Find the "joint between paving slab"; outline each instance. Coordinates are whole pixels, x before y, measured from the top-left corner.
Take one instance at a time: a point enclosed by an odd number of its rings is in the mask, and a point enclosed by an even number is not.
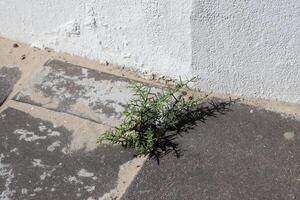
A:
[[[162,83],[166,83],[171,81],[143,79],[146,77],[142,75],[119,66],[111,65],[112,64],[107,65],[103,64],[98,61],[89,60],[85,58],[64,53],[55,52],[47,49],[43,50],[31,47],[27,44],[10,40],[0,37],[1,49],[3,49],[3,53],[0,57],[1,65],[13,64],[21,66],[22,73],[22,77],[17,83],[14,89],[8,99],[10,99],[16,94],[20,91],[21,87],[27,83],[35,72],[47,61],[51,59],[56,59],[64,61],[71,63],[75,63],[79,65],[83,66],[89,69],[93,69],[104,72],[112,74],[119,76],[124,76],[133,80],[135,80],[150,83],[158,86],[162,86]],[[243,103],[260,107],[269,110],[286,114],[293,115],[300,117],[300,104],[295,104],[270,100],[259,99],[255,98],[241,97]],[[210,93],[210,97],[225,98],[232,97],[236,97],[233,95],[227,95],[214,93]],[[19,43],[19,48],[13,48],[13,43]],[[206,92],[197,92],[193,92],[197,95],[202,95]],[[26,55],[26,59],[22,60],[20,58],[22,54]]]
[[[69,113],[65,113],[34,105],[11,100],[21,89],[25,82],[30,81],[34,73],[32,72],[37,72],[41,67],[45,63],[41,60],[39,65],[35,64],[27,72],[27,68],[21,69],[26,72],[18,82],[12,93],[9,96],[6,102],[0,107],[0,112],[9,107],[11,107],[25,112],[35,117],[48,121],[55,123],[60,126],[63,126],[74,131],[74,136],[78,138],[77,142],[83,143],[87,141],[89,147],[94,149],[96,140],[95,139],[98,134],[106,128],[112,127],[102,123],[96,122],[92,120]],[[299,105],[294,105],[286,103],[276,102],[272,101],[252,99],[246,98],[242,98],[241,103],[251,104],[266,109],[283,113],[287,113],[291,115],[295,115],[300,114],[300,109]],[[116,188],[116,193],[119,200],[125,192],[128,187],[143,165],[147,157],[136,161],[141,163],[139,169],[135,167],[135,162],[131,162],[129,168],[125,169],[131,169],[132,174],[128,173],[130,177],[126,177],[128,171],[123,171],[125,174],[119,176],[118,184]],[[81,61],[80,65],[82,65],[87,69],[93,69],[102,72],[102,69],[99,69],[99,64],[95,64],[92,66]],[[77,64],[76,58],[74,61],[72,56],[67,56],[67,60],[73,63]],[[47,58],[49,59],[46,63],[50,63],[49,56],[45,56],[41,59]],[[215,94],[211,94],[210,97],[220,97]],[[58,53],[54,53],[50,55],[61,55]],[[194,92],[195,95],[200,95],[201,93]],[[288,133],[286,138],[292,138]],[[69,122],[64,123],[65,118]],[[228,98],[228,96],[224,96],[221,98]],[[107,71],[111,68],[107,68],[106,71]],[[121,169],[119,174],[122,174]],[[155,82],[149,82],[152,83],[157,83]],[[126,162],[124,165],[127,166]],[[135,77],[134,79],[139,79]],[[88,140],[85,138],[88,137]],[[125,184],[122,182],[125,181]]]
[[[70,115],[65,113],[56,112],[48,109],[20,102],[12,100],[8,100],[5,104],[6,105],[0,108],[0,112],[8,108],[13,108],[24,112],[29,114],[34,117],[39,119],[48,121],[54,124],[58,127],[61,126],[74,131],[75,138],[80,137],[79,139],[81,143],[85,142],[81,136],[88,134],[87,138],[91,139],[91,135],[94,134],[101,135],[97,134],[97,126],[102,126],[98,123],[94,123],[89,120],[83,119],[79,117]],[[108,195],[112,195],[112,197],[117,197],[117,199],[121,199],[126,190],[137,175],[140,169],[141,169],[148,157],[141,157],[137,158],[133,158],[133,160],[129,161],[121,166],[119,172],[117,186],[111,194],[105,194]],[[92,140],[95,143],[92,148],[96,148],[96,141],[94,136]],[[91,128],[86,128],[93,125],[92,124],[96,126],[94,130],[91,130]],[[102,131],[100,129],[104,127],[99,127],[98,131]],[[93,146],[90,143],[89,147]],[[88,125],[81,125],[86,124]],[[85,131],[87,132],[80,132]]]

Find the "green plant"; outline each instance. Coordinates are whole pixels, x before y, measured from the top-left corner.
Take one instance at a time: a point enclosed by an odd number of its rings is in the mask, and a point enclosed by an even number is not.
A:
[[[97,141],[99,143],[106,141],[115,144],[120,144],[126,147],[134,148],[137,155],[146,155],[154,151],[158,143],[164,138],[165,138],[168,131],[174,129],[182,122],[180,116],[187,113],[202,102],[203,98],[196,98],[192,96],[188,96],[186,91],[188,88],[188,84],[195,79],[193,79],[186,81],[181,80],[172,87],[161,88],[158,92],[153,92],[153,88],[147,84],[134,82],[130,86],[134,92],[134,96],[126,106],[123,114],[125,118],[119,126],[115,127],[115,129],[106,131]]]

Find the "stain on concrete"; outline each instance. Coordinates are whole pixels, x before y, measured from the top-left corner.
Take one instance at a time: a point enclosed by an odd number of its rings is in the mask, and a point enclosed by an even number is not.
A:
[[[45,200],[60,199],[97,199],[116,189],[119,183],[118,182],[121,166],[131,161],[133,157],[133,152],[129,151],[124,151],[122,147],[110,145],[101,145],[92,150],[83,147],[72,151],[70,146],[73,139],[73,132],[68,130],[62,126],[58,127],[51,123],[40,119],[18,110],[11,108],[6,108],[0,115],[0,193],[0,199],[41,199]]]
[[[128,88],[129,80],[121,77],[120,77],[90,69],[85,68],[57,60],[49,60],[41,69],[34,77],[34,78],[28,86],[20,91],[14,98],[15,100],[40,106],[58,111],[76,115],[85,118],[108,125],[113,126],[119,123],[124,109],[124,105],[128,102],[132,95],[132,90]]]
[[[294,132],[285,132],[284,135],[285,139],[290,140],[294,140],[295,135]]]
[[[232,111],[209,118],[203,123],[199,123],[196,127],[177,139],[183,154],[179,159],[170,153],[160,160],[160,165],[154,160],[147,161],[123,197],[122,200],[163,200],[201,199],[246,200],[256,200],[267,199],[280,200],[284,199],[289,200],[299,199],[300,195],[300,141],[298,137],[300,130],[300,121],[283,117],[279,114],[240,104],[236,104],[230,108]]]
[[[16,83],[21,77],[21,72],[18,66],[3,66],[1,67],[0,68],[0,105],[2,105],[12,91],[14,86]]]

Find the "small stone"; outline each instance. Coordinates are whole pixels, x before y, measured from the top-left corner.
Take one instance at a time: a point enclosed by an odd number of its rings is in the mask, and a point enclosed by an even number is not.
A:
[[[154,80],[156,79],[156,75],[155,74],[151,74],[151,78],[149,79]]]
[[[14,43],[13,46],[14,48],[18,48],[20,46],[16,43]]]
[[[48,52],[51,52],[53,50],[47,47],[44,49]]]
[[[294,134],[293,132],[285,132],[284,135],[285,139],[289,140],[293,140],[295,135]]]
[[[257,138],[255,139],[259,140],[263,139],[263,136],[261,135],[257,135]]]
[[[22,60],[26,59],[26,55],[24,54],[19,58]]]

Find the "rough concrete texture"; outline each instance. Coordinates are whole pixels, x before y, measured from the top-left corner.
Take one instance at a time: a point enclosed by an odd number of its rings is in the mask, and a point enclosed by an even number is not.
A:
[[[111,199],[115,198],[117,185],[119,184],[121,167],[133,158],[133,153],[128,150],[124,151],[120,146],[101,145],[92,150],[88,150],[84,147],[73,151],[70,147],[73,137],[73,133],[62,126],[58,127],[53,123],[33,117],[29,114],[17,110],[12,108],[8,108],[0,113],[0,141],[0,199],[50,199],[87,199],[91,200],[96,199]]]
[[[70,64],[56,60],[50,60],[42,67],[41,71],[36,74],[31,82],[14,97],[15,100],[40,106],[58,111],[76,115],[85,118],[107,125],[113,126],[120,122],[124,104],[130,100],[132,92],[128,87],[129,80],[124,78],[119,77],[93,70]]]
[[[207,120],[176,139],[182,154],[178,159],[172,153],[160,159],[160,165],[154,160],[149,160],[144,164],[144,159],[133,158],[133,152],[118,146],[104,145],[98,146],[95,142],[97,137],[106,130],[120,121],[122,106],[130,97],[130,91],[126,88],[129,80],[55,60],[50,60],[43,67],[29,68],[33,61],[28,59],[26,71],[32,72],[38,70],[35,74],[31,74],[32,80],[28,79],[28,85],[24,84],[24,70],[19,84],[14,89],[15,98],[19,101],[8,100],[0,109],[0,199],[72,199],[105,200],[120,199],[128,187],[123,199],[231,199],[295,199],[299,198],[300,178],[299,140],[300,122],[275,113],[248,106],[237,104],[231,107],[232,111],[227,111],[209,118],[205,113]],[[133,178],[141,168],[141,172],[132,183]],[[27,57],[40,57],[38,53]],[[21,86],[25,87],[17,94]]]
[[[19,68],[15,66],[3,66],[1,67],[0,68],[0,105],[4,103],[4,102],[12,91],[14,86],[21,76],[21,72]]]
[[[123,200],[154,200],[162,199],[166,200],[199,199],[203,200],[210,199],[237,200],[246,199],[244,200],[279,199],[293,200],[300,198],[300,122],[290,118],[285,118],[279,114],[244,105],[237,104],[229,108],[232,110],[207,119],[204,123],[200,123],[192,130],[177,139],[183,154],[177,159],[172,153],[160,159],[159,166],[155,160],[148,160],[124,196]]]

